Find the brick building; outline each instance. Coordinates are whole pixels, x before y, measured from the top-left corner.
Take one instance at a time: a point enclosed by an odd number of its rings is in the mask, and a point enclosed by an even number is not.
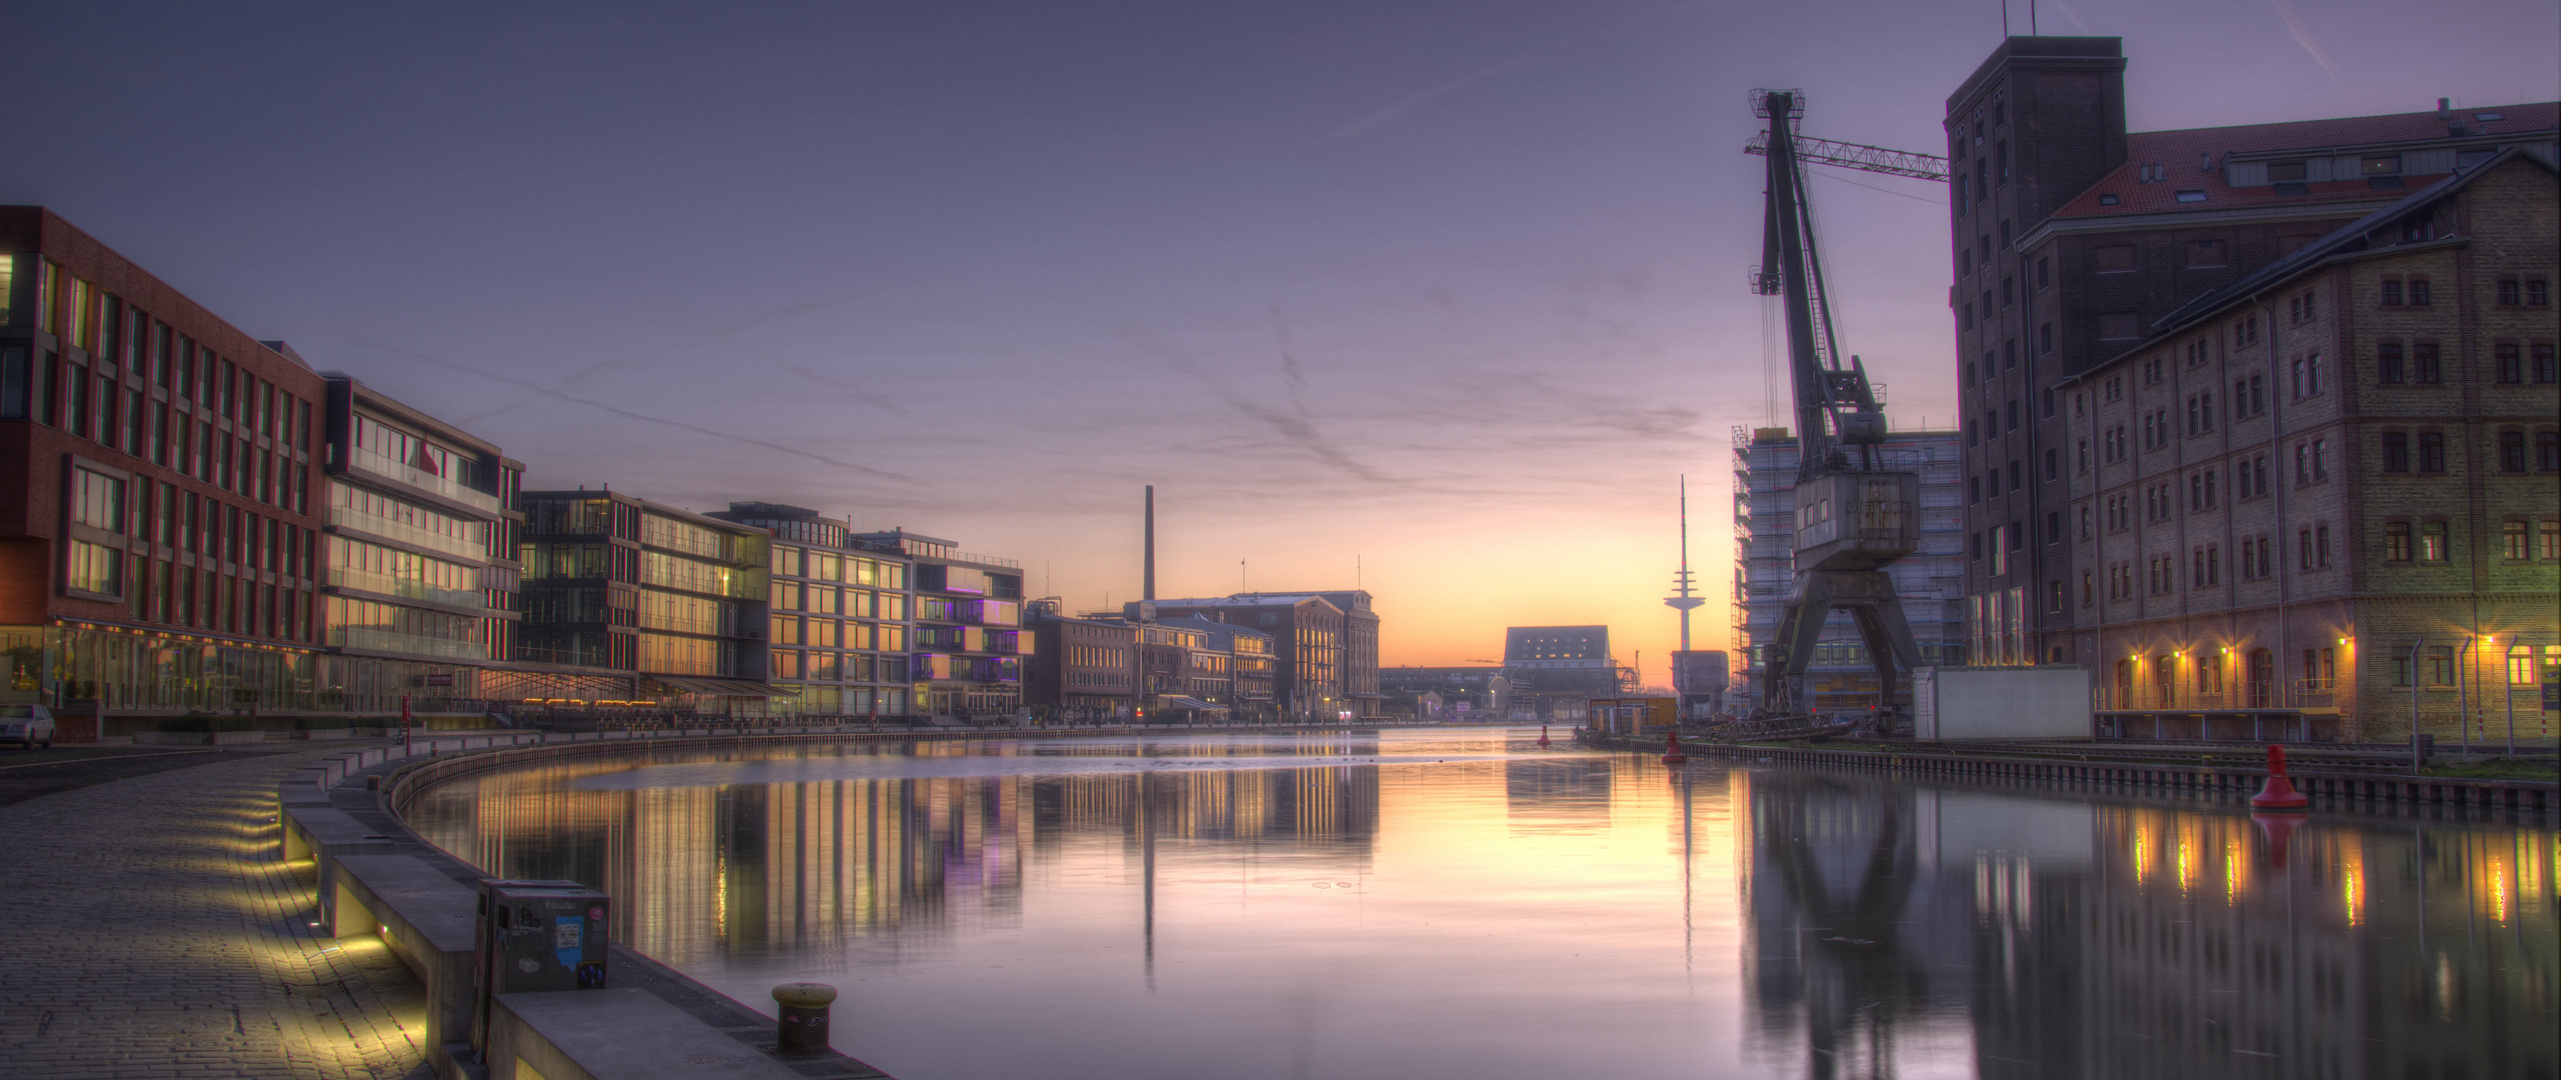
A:
[[[2075,654],[2085,613],[2077,604],[2056,602],[2088,568],[2064,539],[2065,515],[2080,493],[2064,463],[2071,450],[2056,384],[2154,341],[2161,318],[2508,146],[2554,147],[2561,107],[2552,103],[2155,132],[2126,131],[2122,48],[2115,38],[2009,38],[1946,100],[1945,129],[1951,161],[1951,294],[1966,453],[1968,546],[1964,593],[1975,639],[1998,643],[1973,663],[2080,662],[2104,669],[2104,657]]]
[[[0,501],[0,647],[7,650],[9,690],[60,704],[71,697],[98,697],[120,713],[240,708],[345,708],[315,680],[321,617],[317,600],[319,407],[328,393],[322,377],[290,355],[257,341],[41,207],[0,207],[0,472],[17,495]]]
[[[1353,697],[1344,681],[1346,617],[1344,611],[1322,593],[1241,593],[1229,597],[1155,600],[1156,618],[1168,621],[1196,616],[1257,630],[1270,636],[1273,674],[1269,685],[1275,711],[1284,720],[1332,720],[1382,715],[1383,699]],[[1136,602],[1124,605],[1124,619],[1137,618]],[[1374,680],[1376,654],[1372,653],[1368,664]]]
[[[1131,652],[1135,628],[1121,621],[1067,616],[1058,611],[1055,599],[1026,603],[1025,623],[1036,644],[1026,666],[1025,689],[1028,703],[1078,710],[1126,710],[1130,707],[1133,670]]]
[[[2404,740],[2413,716],[2446,743],[2462,738],[2459,715],[2503,734],[2510,696],[2543,735],[2537,683],[2543,661],[2561,663],[2561,386],[2553,289],[2561,280],[2561,178],[2544,150],[2515,147],[2475,162],[2147,324],[2145,344],[2055,383],[2071,501],[2061,509],[2073,578],[2050,583],[2042,608],[2072,614],[2071,653],[2099,669],[2101,721],[2134,736]]]

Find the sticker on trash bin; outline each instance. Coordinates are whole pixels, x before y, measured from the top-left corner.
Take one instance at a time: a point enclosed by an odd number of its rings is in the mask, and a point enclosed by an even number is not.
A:
[[[554,941],[556,957],[564,967],[574,967],[581,958],[585,920],[576,915],[555,916]]]

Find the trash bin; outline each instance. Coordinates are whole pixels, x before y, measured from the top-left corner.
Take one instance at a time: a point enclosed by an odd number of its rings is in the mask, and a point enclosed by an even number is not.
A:
[[[607,917],[610,899],[602,892],[569,880],[483,880],[480,889],[475,947],[472,1045],[475,1051],[486,1052],[493,997],[508,993],[602,989],[607,985]]]

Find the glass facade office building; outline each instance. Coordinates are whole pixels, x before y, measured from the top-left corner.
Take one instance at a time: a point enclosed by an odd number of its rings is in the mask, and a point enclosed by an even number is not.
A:
[[[823,517],[813,510],[769,503],[732,503],[729,509],[709,516],[767,530],[773,537],[769,554],[770,600],[766,681],[790,696],[774,698],[776,712],[815,717],[907,716],[913,704],[909,650],[913,638],[912,564],[896,550],[856,539],[845,522]]]

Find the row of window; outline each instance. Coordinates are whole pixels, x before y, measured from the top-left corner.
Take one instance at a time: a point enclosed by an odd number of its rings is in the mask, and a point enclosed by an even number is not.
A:
[[[295,577],[311,576],[317,533],[272,517],[183,490],[173,484],[118,476],[84,466],[75,466],[68,498],[74,524],[147,539],[157,544]]]
[[[861,683],[904,683],[908,682],[909,664],[905,656],[875,656],[826,652],[805,652],[778,648],[770,653],[770,677],[781,680],[839,681]]]
[[[898,620],[907,619],[908,599],[905,593],[873,591],[796,582],[775,582],[772,586],[772,605],[776,610],[803,611],[819,614]]]
[[[771,571],[773,575],[893,589],[906,589],[908,565],[894,560],[881,560],[780,545],[771,549]]]
[[[906,625],[894,623],[881,624],[777,615],[770,618],[771,641],[776,644],[898,652],[909,648]],[[926,647],[920,638],[919,647]]]

